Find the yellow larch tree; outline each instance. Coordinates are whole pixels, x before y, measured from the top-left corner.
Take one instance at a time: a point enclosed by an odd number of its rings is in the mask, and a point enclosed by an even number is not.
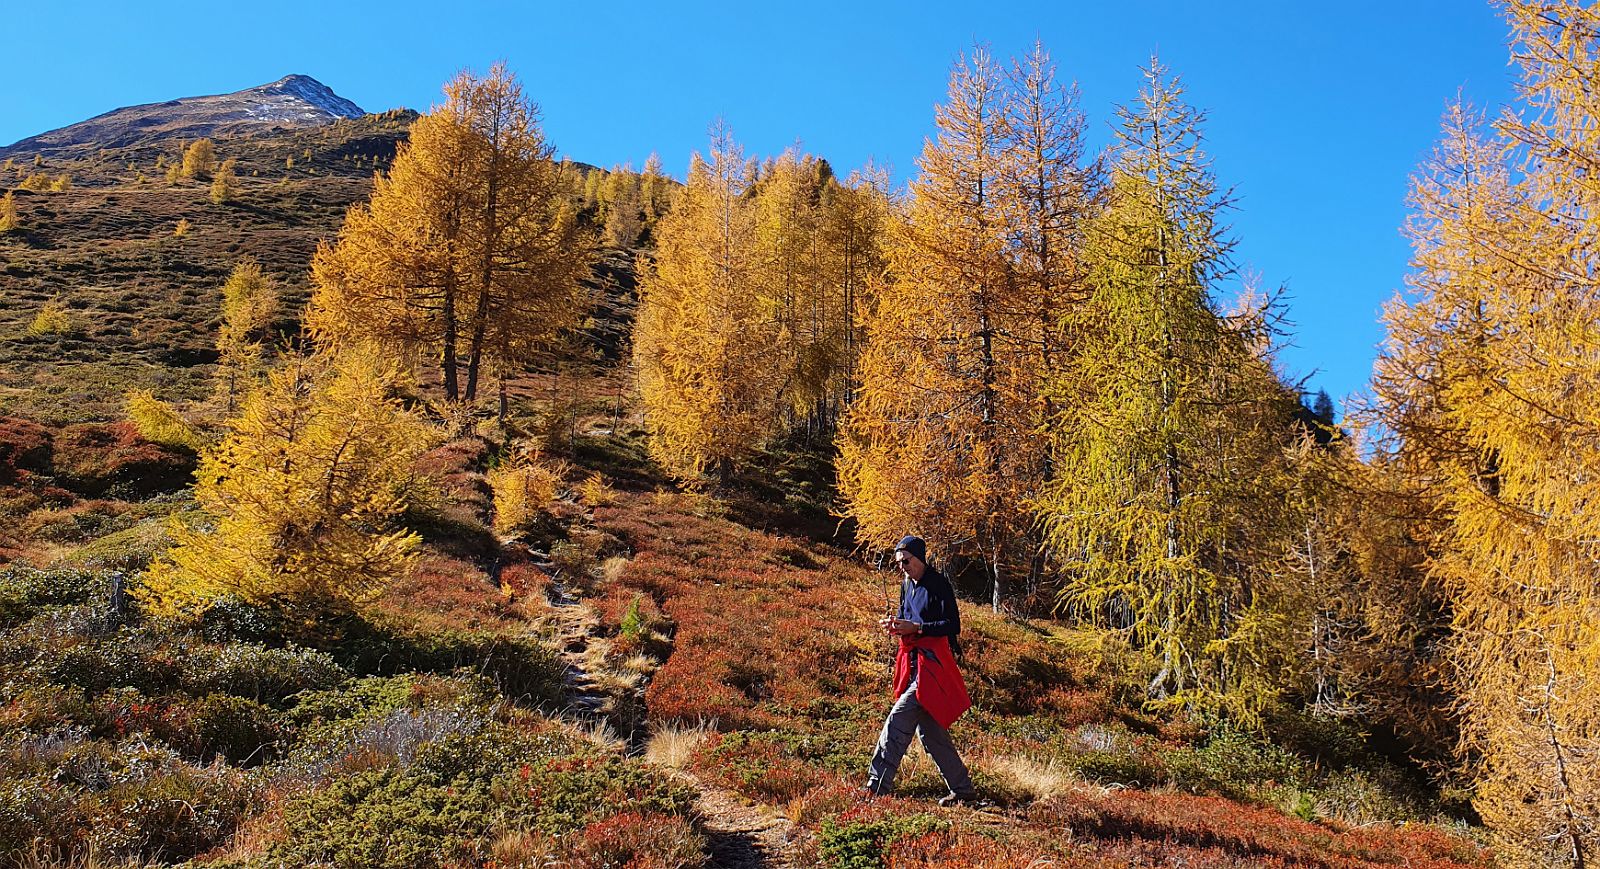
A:
[[[217,167],[217,156],[214,145],[210,139],[201,138],[184,148],[178,170],[178,174],[186,178],[207,178]],[[175,180],[173,173],[169,171],[169,181]]]
[[[822,426],[832,374],[844,368],[836,353],[843,336],[831,329],[828,291],[819,235],[823,190],[834,181],[826,163],[792,146],[765,166],[755,190],[756,248],[763,297],[770,307],[773,361],[784,370],[783,389],[785,423],[793,429],[803,419],[813,431]]]
[[[829,325],[842,368],[831,375],[838,383],[829,388],[830,417],[837,419],[854,399],[859,383],[856,370],[858,357],[865,344],[868,319],[862,313],[872,309],[871,287],[881,278],[885,265],[885,239],[894,209],[887,172],[871,164],[850,174],[843,182],[830,185],[823,191],[823,208],[819,230],[825,288],[833,294],[837,310]]]
[[[1006,455],[1001,443],[995,301],[1010,280],[996,203],[1006,134],[1002,75],[985,50],[977,49],[953,68],[946,101],[936,109],[937,136],[925,145],[906,211],[891,227],[887,241],[887,279],[875,288],[859,370],[861,386],[840,434],[839,480],[847,510],[858,522],[863,541],[884,547],[903,534],[919,532],[942,559],[958,555],[983,558],[986,569],[998,576],[998,544],[1007,532],[1016,530],[1017,505],[1001,505],[1001,474],[1006,460],[1029,463],[1039,451],[1025,448]],[[993,598],[998,606],[1002,592],[997,582]]]
[[[651,227],[671,209],[676,187],[672,180],[663,173],[661,157],[653,152],[645,161],[640,180],[640,199],[644,214],[644,222],[647,229]]]
[[[1032,71],[1010,81],[981,48],[954,69],[946,102],[936,111],[937,137],[925,146],[908,205],[886,234],[886,279],[874,287],[859,366],[860,387],[840,436],[840,489],[865,541],[880,546],[916,529],[944,556],[971,559],[989,576],[993,606],[1001,607],[1011,578],[1038,575],[1038,539],[1033,534],[1032,499],[1038,496],[1048,467],[1045,440],[1036,434],[1042,420],[1041,371],[1057,344],[1053,308],[1070,298],[1086,181],[1077,137],[1083,126],[1069,93],[1056,87],[1042,51],[1029,61]]]
[[[158,398],[149,390],[132,390],[125,395],[125,406],[128,418],[142,437],[150,442],[197,452],[203,445],[203,439],[199,432],[180,415],[172,405]]]
[[[636,245],[644,226],[644,206],[641,200],[641,176],[633,171],[631,165],[625,164],[614,168],[606,175],[601,183],[600,200],[604,207],[603,230],[603,242],[612,247],[631,248]]]
[[[249,386],[260,372],[264,334],[277,312],[278,292],[272,280],[263,273],[259,264],[254,259],[246,259],[236,265],[221,290],[221,324],[216,341],[223,388],[229,413],[233,412],[241,381]]]
[[[735,467],[775,431],[780,407],[781,366],[773,364],[770,304],[763,298],[755,248],[756,219],[747,194],[752,168],[725,125],[719,122],[713,129],[708,161],[695,154],[685,188],[678,193],[675,208],[658,223],[655,257],[641,263],[640,300],[634,336],[634,356],[653,456],[675,475],[690,479],[712,470],[726,481]]]
[[[435,440],[434,430],[391,396],[392,375],[369,355],[353,354],[340,357],[297,358],[272,373],[263,386],[249,396],[223,441],[203,454],[194,491],[207,522],[173,527],[175,545],[152,564],[143,578],[139,597],[157,614],[189,611],[220,595],[231,594],[256,602],[278,599],[304,605],[341,607],[365,598],[408,570],[420,538],[398,525],[417,483],[411,465]]]
[[[0,196],[0,233],[7,233],[20,230],[22,226],[16,207],[13,192],[7,191],[4,196]]]
[[[1600,153],[1600,102],[1588,84],[1600,55],[1600,11],[1577,2],[1508,2],[1525,108],[1505,114],[1496,139],[1484,139],[1466,110],[1453,110],[1439,152],[1413,185],[1411,231],[1415,246],[1409,298],[1396,300],[1385,313],[1390,334],[1375,378],[1380,419],[1395,432],[1395,450],[1417,468],[1437,517],[1430,536],[1428,571],[1446,590],[1452,621],[1450,647],[1465,755],[1477,776],[1476,804],[1510,862],[1529,865],[1591,866],[1600,847],[1600,631],[1600,524],[1592,510],[1600,498],[1600,304],[1591,278],[1600,239],[1600,200],[1588,176]],[[1504,163],[1507,153],[1521,156],[1520,174]]]
[[[232,200],[237,197],[239,184],[235,170],[236,159],[230,158],[223,161],[213,175],[209,193],[210,200],[215,204],[222,204]]]
[[[1037,505],[1061,579],[1060,605],[1078,617],[1125,630],[1155,658],[1150,698],[1255,723],[1288,678],[1277,663],[1295,655],[1285,621],[1299,597],[1293,589],[1252,573],[1273,552],[1285,529],[1259,525],[1280,512],[1287,480],[1283,465],[1295,400],[1273,374],[1268,356],[1269,308],[1255,304],[1225,318],[1216,307],[1216,285],[1230,270],[1219,214],[1227,203],[1200,148],[1203,114],[1184,101],[1182,87],[1154,61],[1138,100],[1120,112],[1107,210],[1091,223],[1086,253],[1088,296],[1065,312],[1064,326],[1074,345],[1046,386],[1054,408],[1048,426],[1056,472]]]
[[[581,283],[589,268],[593,241],[580,228],[566,192],[566,182],[539,125],[537,108],[526,98],[516,77],[498,63],[485,78],[464,72],[446,86],[446,102],[415,122],[387,175],[377,178],[370,202],[351,208],[335,245],[321,247],[313,261],[314,292],[306,323],[322,344],[333,347],[368,343],[407,363],[424,353],[437,358],[447,399],[475,400],[487,366],[524,366],[548,351],[555,336],[579,322],[588,302]]]

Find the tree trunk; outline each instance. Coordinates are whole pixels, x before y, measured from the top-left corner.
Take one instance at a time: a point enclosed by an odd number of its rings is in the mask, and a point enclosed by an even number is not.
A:
[[[442,376],[447,400],[454,401],[459,398],[457,347],[458,337],[458,326],[455,306],[456,284],[453,268],[446,276],[442,306],[443,333],[442,348]]]

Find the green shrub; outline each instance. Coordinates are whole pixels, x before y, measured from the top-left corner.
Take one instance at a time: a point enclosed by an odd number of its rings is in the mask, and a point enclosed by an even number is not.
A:
[[[695,791],[640,762],[612,754],[581,751],[545,763],[530,769],[525,791],[534,801],[537,812],[526,819],[530,826],[555,835],[607,817],[621,809],[683,816],[690,813],[695,801]]]
[[[1321,766],[1336,768],[1364,765],[1377,759],[1368,745],[1366,734],[1351,721],[1327,717],[1320,717],[1304,711],[1285,709],[1268,716],[1267,736],[1274,743]]]
[[[206,639],[213,642],[243,641],[260,642],[281,637],[288,632],[281,613],[270,607],[253,604],[231,594],[224,594],[208,602],[207,606],[196,615],[195,625]]]
[[[173,544],[165,519],[151,519],[91,540],[71,554],[70,561],[87,567],[117,570],[130,574],[143,570],[155,557]]]
[[[298,647],[274,648],[251,643],[232,643],[219,647],[202,647],[191,652],[183,674],[184,687],[192,694],[203,695],[220,692],[247,698],[281,708],[291,696],[302,691],[329,688],[345,680],[350,675],[327,653]]]
[[[822,864],[829,869],[882,869],[884,850],[900,839],[924,835],[949,828],[947,822],[925,814],[915,814],[881,820],[841,824],[832,819],[824,820],[819,835],[819,852]]]
[[[621,619],[619,626],[620,634],[625,637],[636,639],[641,636],[645,621],[641,611],[641,595],[636,594]]]
[[[23,564],[13,564],[0,568],[0,627],[10,627],[24,622],[46,607],[83,604],[97,597],[104,598],[110,590],[111,573],[96,570],[55,568],[42,570]]]
[[[453,632],[420,635],[400,633],[366,623],[345,624],[346,637],[330,646],[331,652],[351,671],[363,674],[390,674],[412,671],[446,674],[461,671],[475,673],[490,679],[505,697],[530,705],[560,701],[563,691],[563,669],[556,652],[534,639],[483,633]]]
[[[428,706],[487,706],[492,700],[492,687],[480,681],[457,678],[445,678],[424,674],[409,673],[385,677],[368,677],[354,680],[337,688],[307,692],[298,696],[287,716],[292,725],[302,729],[318,725],[385,715],[401,709],[418,709]]]
[[[126,527],[120,518],[126,507],[119,502],[98,500],[78,503],[64,509],[39,511],[34,513],[24,527],[25,533],[36,540],[56,543],[75,544],[101,537]]]
[[[1134,786],[1149,786],[1161,780],[1164,772],[1149,756],[1132,751],[1089,751],[1068,756],[1068,765],[1086,779],[1108,784],[1113,783]]]
[[[1424,820],[1438,813],[1438,804],[1426,795],[1424,786],[1412,775],[1392,764],[1383,763],[1364,769],[1348,769],[1329,772],[1313,789],[1317,814],[1355,825],[1364,825],[1376,822],[1400,822]]]
[[[286,802],[282,811],[286,836],[266,857],[274,865],[332,864],[371,867],[432,867],[458,864],[485,846],[487,838],[497,830],[514,829],[564,834],[617,814],[622,809],[687,817],[693,804],[694,792],[639,762],[608,754],[603,756],[570,737],[550,729],[530,729],[478,719],[466,729],[449,729],[419,747],[413,763],[367,767],[333,779],[326,786]]]
[[[1214,734],[1203,747],[1172,750],[1164,753],[1163,757],[1172,785],[1198,794],[1213,793],[1239,801],[1258,800],[1275,801],[1270,791],[1287,787],[1303,788],[1308,784],[1309,766],[1301,759],[1281,747],[1236,731],[1222,730]]]
[[[220,754],[235,764],[260,763],[270,758],[283,735],[276,714],[269,708],[253,700],[226,694],[212,694],[203,699],[193,708],[191,720],[195,742],[193,754],[203,761]]]
[[[360,866],[369,869],[420,869],[454,865],[464,860],[496,809],[485,790],[465,781],[459,791],[451,785],[424,780],[392,767],[358,771],[287,805],[283,814],[289,840],[275,847],[268,858],[282,865],[313,865]]]
[[[38,620],[18,632],[27,638],[19,645],[33,657],[32,671],[46,681],[80,688],[90,695],[121,687],[135,688],[148,696],[169,693],[177,687],[184,673],[187,650],[151,632],[122,628],[109,633],[96,627],[97,613],[80,608],[74,611],[62,612],[41,630],[27,632]],[[76,622],[59,631],[57,626],[65,622]]]
[[[246,775],[226,767],[195,767],[169,749],[136,740],[117,744],[79,741],[69,736],[53,736],[0,747],[0,769],[8,786],[0,789],[0,854],[42,850],[63,857],[63,862],[80,861],[92,853],[104,860],[182,860],[224,844],[243,817],[260,806],[259,788]]]

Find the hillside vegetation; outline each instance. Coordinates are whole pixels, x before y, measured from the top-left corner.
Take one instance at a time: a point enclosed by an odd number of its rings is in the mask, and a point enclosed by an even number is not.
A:
[[[720,122],[680,185],[650,162],[609,172],[553,159],[537,107],[505,65],[457,75],[428,115],[394,111],[298,132],[54,152],[0,166],[17,180],[0,209],[0,643],[0,859],[17,866],[1014,866],[1355,867],[1589,866],[1600,843],[1596,473],[1600,298],[1592,291],[1594,103],[1583,83],[1600,52],[1600,13],[1571,2],[1504,2],[1526,91],[1495,127],[1458,105],[1411,191],[1409,292],[1389,305],[1371,401],[1343,424],[1278,375],[1279,303],[1269,294],[1221,301],[1232,272],[1226,194],[1204,151],[1204,119],[1172,72],[1153,62],[1098,157],[1083,148],[1084,114],[1043,47],[1004,63],[980,49],[958,59],[911,185],[899,192],[871,165],[846,173],[799,148],[751,158]],[[980,799],[941,807],[944,785],[925,759],[911,759],[892,798],[864,793],[866,765],[889,703],[891,643],[875,622],[898,603],[884,556],[903,533],[919,533],[963,597],[964,676],[976,706],[953,728]]]

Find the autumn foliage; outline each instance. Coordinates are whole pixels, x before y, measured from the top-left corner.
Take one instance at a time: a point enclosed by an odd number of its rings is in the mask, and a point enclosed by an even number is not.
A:
[[[277,597],[331,602],[360,600],[409,569],[419,538],[396,526],[413,482],[411,462],[432,440],[431,430],[387,394],[392,379],[369,358],[297,359],[272,374],[247,400],[223,441],[203,455],[195,492],[197,500],[212,518],[204,525],[174,527],[176,546],[148,570],[141,594],[153,610],[170,613],[194,608],[226,592],[254,602]]]
[[[422,357],[437,359],[447,399],[475,399],[490,367],[524,365],[548,357],[555,337],[577,323],[586,303],[579,282],[589,269],[589,239],[579,228],[562,174],[539,124],[537,106],[525,96],[515,76],[499,64],[484,78],[464,72],[446,86],[447,101],[416,122],[387,174],[376,177],[370,202],[350,208],[336,244],[321,247],[313,261],[314,294],[305,321],[320,342],[329,347],[371,346],[408,370]]]

